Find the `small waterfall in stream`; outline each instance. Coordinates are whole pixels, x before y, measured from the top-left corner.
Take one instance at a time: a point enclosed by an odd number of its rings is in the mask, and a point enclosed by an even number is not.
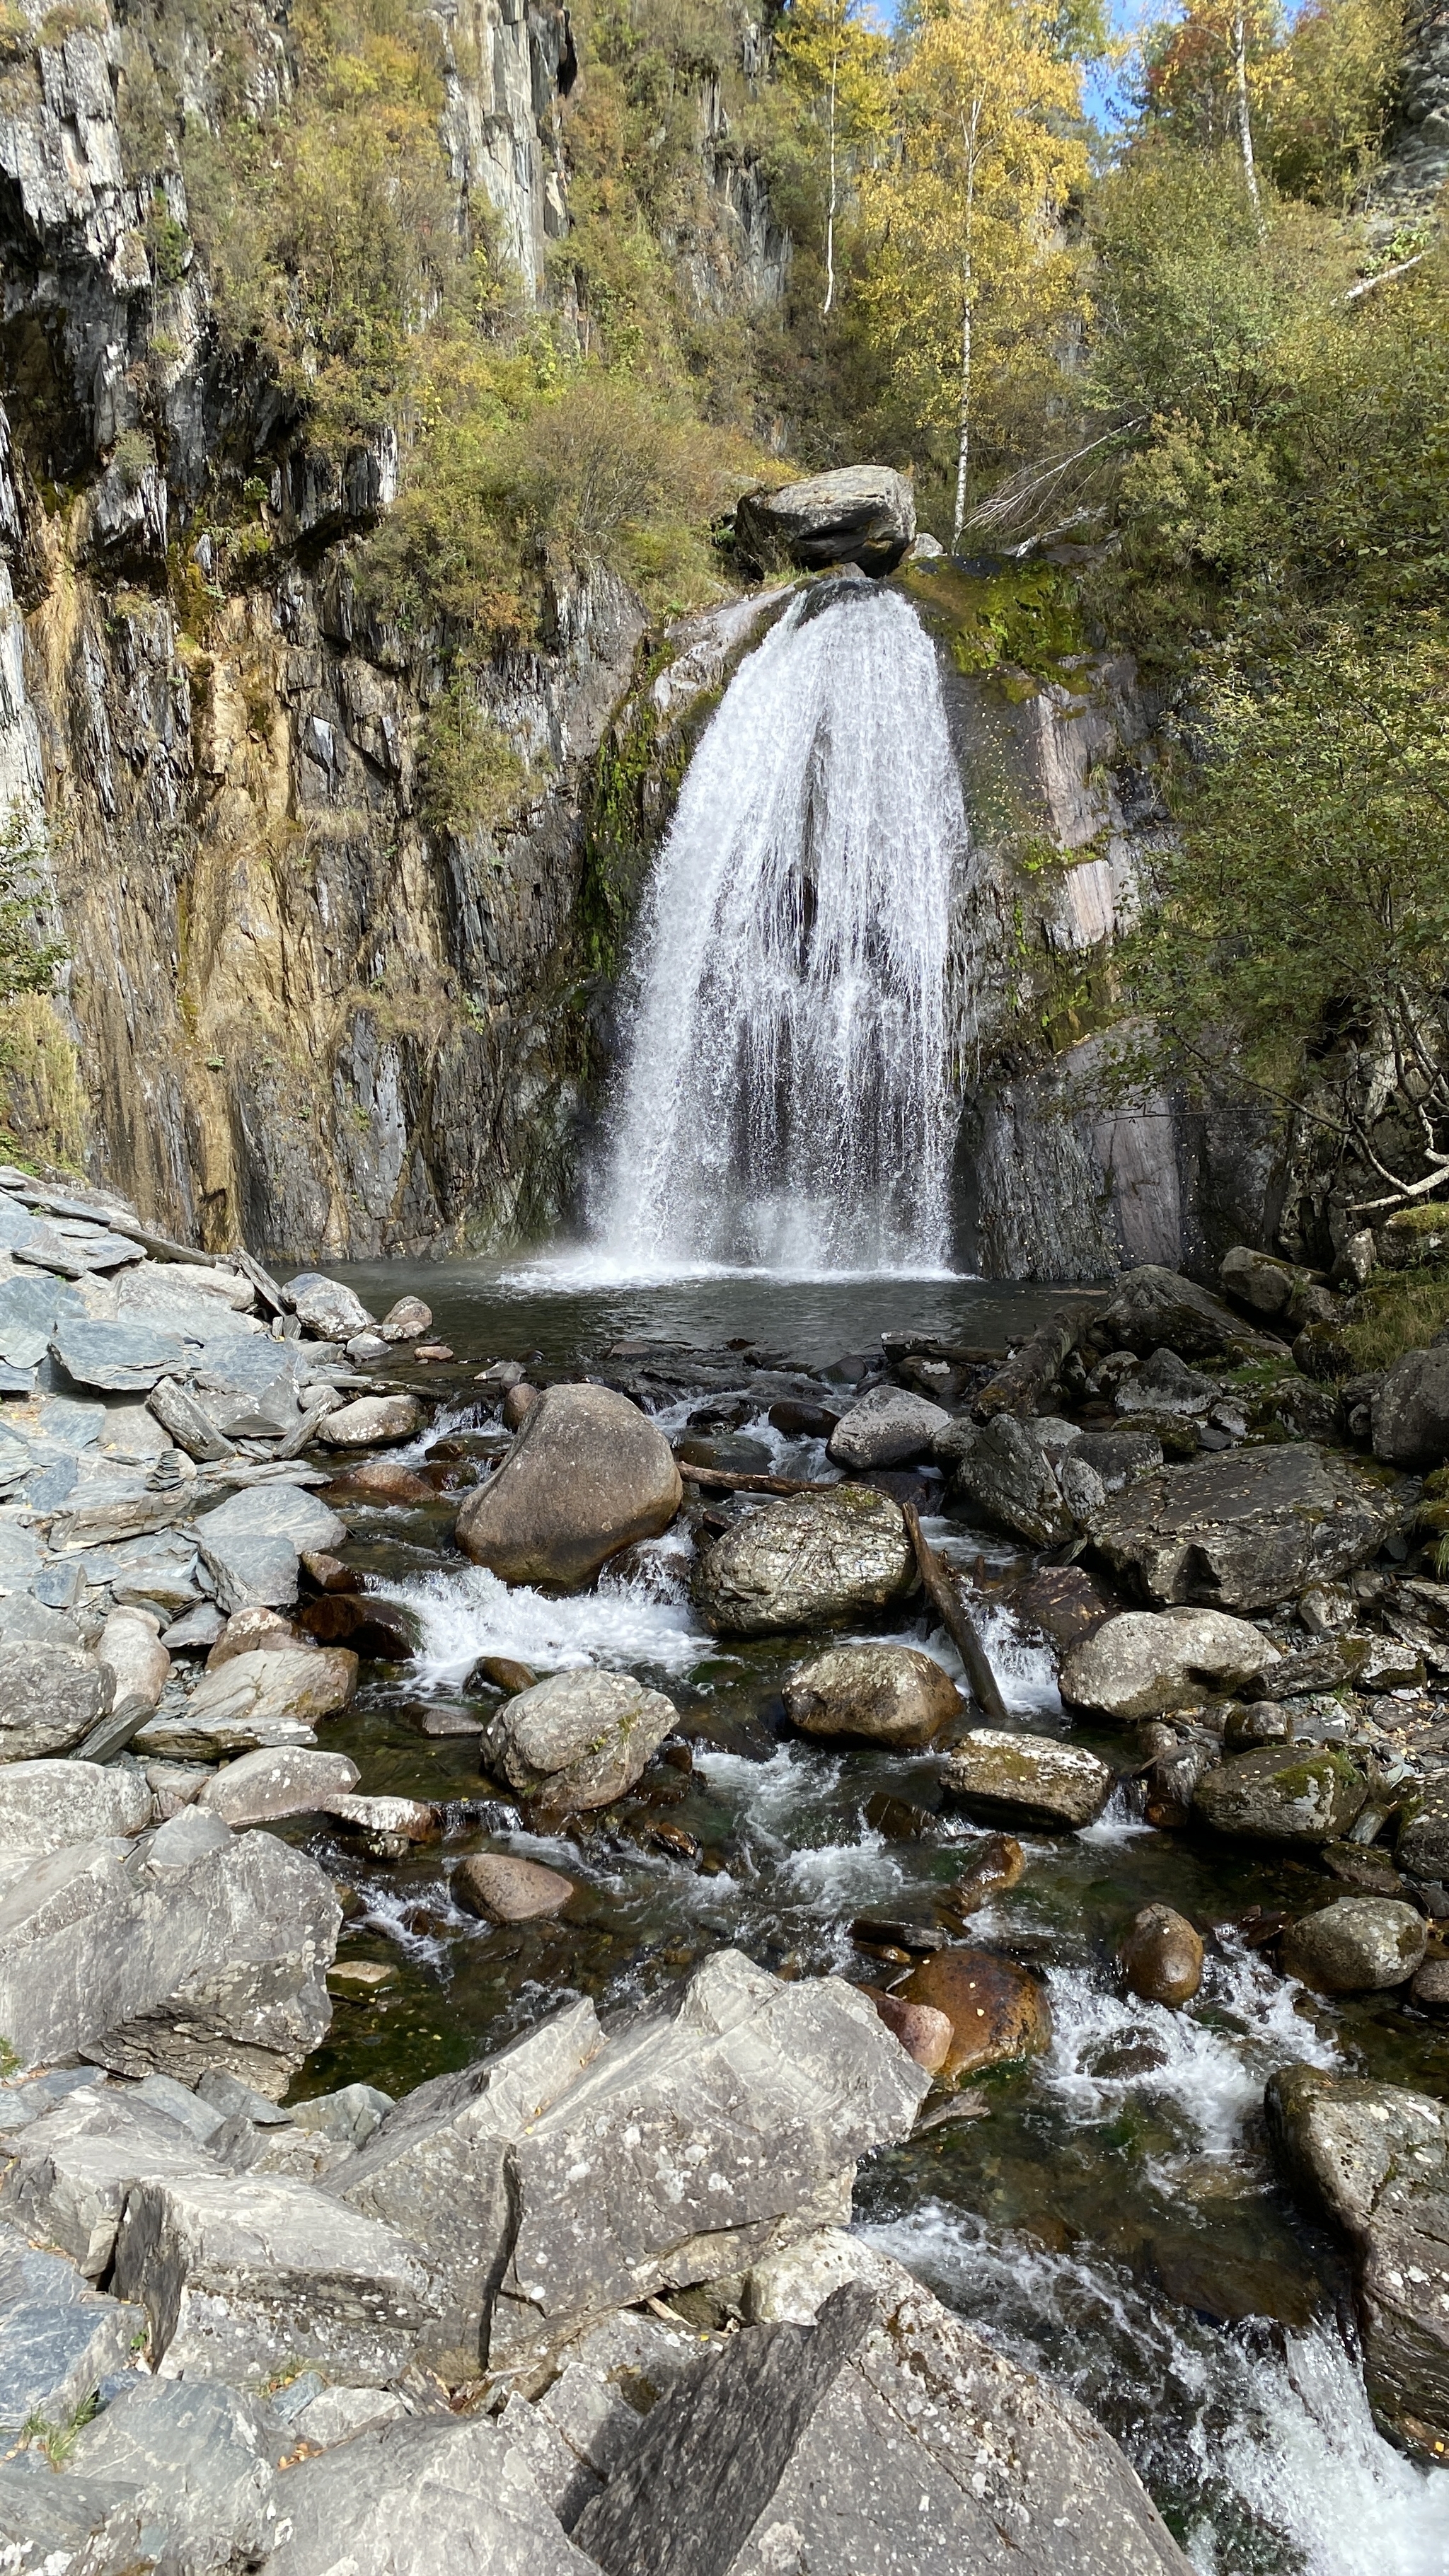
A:
[[[607,1266],[634,1277],[718,1264],[817,1275],[882,1272],[940,1274],[950,1262],[950,1177],[955,1119],[950,979],[953,878],[967,846],[966,824],[932,645],[905,598],[853,582],[806,593],[739,668],[690,765],[640,924],[609,1160],[593,1214]]]

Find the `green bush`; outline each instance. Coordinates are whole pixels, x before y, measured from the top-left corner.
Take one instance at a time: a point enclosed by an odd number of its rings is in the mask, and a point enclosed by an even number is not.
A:
[[[474,829],[491,830],[519,811],[528,783],[529,771],[502,730],[480,706],[475,679],[466,670],[456,672],[427,714],[419,754],[420,804],[425,822],[433,831],[461,838]]]

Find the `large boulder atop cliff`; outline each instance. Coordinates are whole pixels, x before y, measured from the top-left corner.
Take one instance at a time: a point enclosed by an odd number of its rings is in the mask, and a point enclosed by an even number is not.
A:
[[[815,1629],[879,1609],[906,1596],[916,1578],[914,1555],[899,1505],[873,1488],[846,1483],[832,1493],[790,1496],[750,1514],[718,1540],[701,1561],[695,1588],[702,1614],[716,1635],[742,1637]]]
[[[1128,1349],[1145,1358],[1164,1346],[1182,1359],[1196,1363],[1230,1361],[1271,1352],[1283,1357],[1282,1345],[1247,1326],[1223,1301],[1172,1270],[1148,1263],[1128,1271],[1118,1280],[1112,1299],[1093,1326],[1093,1338],[1100,1350]]]
[[[1449,1343],[1405,1352],[1381,1378],[1371,1400],[1372,1445],[1376,1457],[1398,1468],[1423,1471],[1442,1466],[1449,1457]]]
[[[878,2264],[865,2279],[847,2280],[821,2303],[814,2324],[750,2325],[708,2354],[651,2412],[634,2446],[573,2527],[581,2549],[609,2576],[750,2576],[808,2569],[811,2576],[997,2576],[1009,2566],[1020,2576],[1187,2576],[1188,2565],[1115,2443],[1076,2405],[989,2347],[904,2273],[878,2284]]]
[[[866,1741],[911,1748],[928,1745],[962,1705],[960,1691],[942,1667],[919,1649],[891,1644],[858,1644],[831,1648],[791,1674],[783,1693],[789,1718],[803,1733],[822,1738]]]
[[[1268,2083],[1265,2104],[1269,2136],[1281,2164],[1316,2215],[1325,2215],[1345,2231],[1354,2244],[1366,2389],[1377,2421],[1392,2438],[1431,2458],[1440,2458],[1449,2438],[1449,2109],[1443,2103],[1401,2087],[1351,2079],[1297,2064],[1277,2071]]]
[[[511,1583],[579,1584],[588,1580],[608,1557],[638,1540],[659,1534],[669,1525],[683,1496],[680,1476],[666,1437],[628,1398],[607,1387],[585,1384],[548,1388],[533,1406],[503,1466],[463,1504],[455,1531],[461,1552]]]
[[[509,1784],[543,1810],[561,1815],[605,1807],[628,1792],[678,1720],[674,1705],[665,1695],[646,1687],[631,1675],[592,1670],[558,1673],[508,1699],[494,1723]]]
[[[1383,1470],[1306,1442],[1207,1454],[1143,1480],[1097,1509],[1089,1523],[1092,1545],[1111,1571],[1157,1605],[1201,1601],[1229,1611],[1266,1609],[1370,1560],[1404,1517],[1404,1508]]]
[[[1193,1803],[1199,1818],[1221,1833],[1254,1841],[1319,1844],[1344,1836],[1366,1800],[1368,1786],[1347,1753],[1335,1746],[1270,1744],[1213,1765],[1198,1778]]]
[[[736,507],[735,550],[740,569],[755,575],[790,568],[813,570],[854,563],[873,576],[892,571],[916,534],[914,495],[910,479],[885,466],[864,465],[823,473],[780,488],[746,495]]]
[[[1105,1621],[1068,1655],[1061,1674],[1062,1696],[1074,1706],[1124,1722],[1147,1720],[1200,1699],[1204,1690],[1238,1689],[1277,1659],[1277,1648],[1251,1623],[1209,1608],[1180,1607],[1158,1612],[1126,1612]]]

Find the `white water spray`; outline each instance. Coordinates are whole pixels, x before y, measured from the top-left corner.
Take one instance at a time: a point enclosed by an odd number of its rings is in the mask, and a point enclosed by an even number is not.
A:
[[[612,1150],[596,1211],[602,1263],[634,1277],[718,1264],[801,1273],[942,1272],[950,1258],[950,1174],[954,1121],[950,979],[952,884],[968,838],[933,648],[910,605],[896,593],[850,585],[801,597],[739,669],[690,766],[642,919]]]

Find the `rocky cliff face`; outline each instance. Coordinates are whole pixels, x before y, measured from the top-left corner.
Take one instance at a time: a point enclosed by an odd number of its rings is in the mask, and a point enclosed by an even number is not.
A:
[[[1415,0],[1406,18],[1406,49],[1401,75],[1396,123],[1385,159],[1368,192],[1368,211],[1378,230],[1389,234],[1398,224],[1422,222],[1430,216],[1449,175],[1449,11],[1440,0]]]
[[[425,831],[417,803],[418,731],[444,675],[435,650],[386,629],[357,601],[351,555],[397,496],[398,442],[384,431],[337,460],[320,454],[264,367],[228,353],[186,231],[186,190],[170,138],[158,174],[128,175],[116,113],[124,31],[102,7],[34,7],[0,63],[0,242],[5,268],[0,484],[0,795],[42,828],[39,900],[72,952],[57,1000],[17,1005],[8,1042],[10,1122],[35,1152],[82,1160],[173,1233],[215,1247],[238,1238],[292,1254],[359,1256],[530,1229],[557,1212],[585,1052],[587,868],[580,782],[631,670],[644,622],[638,603],[612,578],[546,577],[541,640],[489,668],[489,706],[538,783],[509,829],[454,837]],[[567,225],[557,108],[576,71],[567,13],[547,0],[447,0],[437,11],[445,69],[442,128],[462,225],[483,197],[528,298],[543,292],[545,248]],[[733,163],[706,98],[700,142],[717,215],[698,283],[701,301],[773,292],[786,254],[748,171]],[[284,10],[249,5],[226,31],[256,113],[275,105],[295,79]],[[189,22],[182,103],[206,117],[216,61]]]

